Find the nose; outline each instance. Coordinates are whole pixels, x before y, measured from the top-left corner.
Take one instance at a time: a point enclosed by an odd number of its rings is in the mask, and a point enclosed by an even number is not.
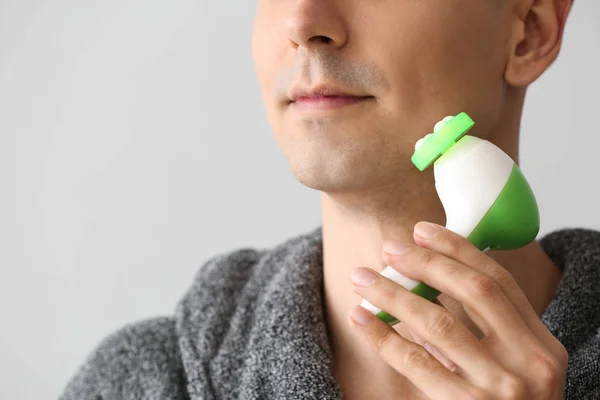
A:
[[[335,1],[329,0],[296,0],[291,7],[286,22],[286,26],[290,43],[294,48],[303,47],[307,49],[321,47],[340,48],[347,42],[347,31],[343,17]]]

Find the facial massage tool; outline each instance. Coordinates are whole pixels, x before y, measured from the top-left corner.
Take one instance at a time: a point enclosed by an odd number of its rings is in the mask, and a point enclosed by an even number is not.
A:
[[[473,120],[464,112],[454,117],[450,116],[437,123],[432,134],[428,134],[417,142],[411,161],[422,172],[433,164],[434,170],[435,187],[446,214],[446,228],[464,237],[481,251],[496,250],[513,250],[524,246],[534,241],[539,231],[539,212],[535,196],[517,164],[497,146],[488,141],[466,134],[474,125]],[[381,274],[416,294],[432,301],[441,293],[427,285],[404,276],[388,265]],[[361,306],[365,308],[390,325],[397,324],[399,320],[363,299]]]

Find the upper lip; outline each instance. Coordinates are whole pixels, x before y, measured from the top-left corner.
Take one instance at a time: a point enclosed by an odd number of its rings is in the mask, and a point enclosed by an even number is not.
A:
[[[290,89],[289,98],[290,102],[294,102],[300,98],[314,98],[330,96],[349,97],[370,97],[369,95],[359,94],[353,93],[349,91],[344,90],[331,85],[320,85],[313,87],[309,87],[298,85]]]

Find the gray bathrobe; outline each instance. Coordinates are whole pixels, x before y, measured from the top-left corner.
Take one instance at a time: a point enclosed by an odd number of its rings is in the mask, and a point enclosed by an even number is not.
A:
[[[331,371],[332,362],[324,316],[322,265],[322,231],[320,226],[314,230],[290,239],[271,249],[247,248],[217,255],[200,268],[195,280],[180,302],[173,317],[157,318],[131,324],[107,337],[90,355],[69,383],[61,396],[61,400],[176,399],[341,399],[342,393]],[[600,399],[600,232],[581,229],[563,229],[539,239],[545,251],[564,272],[554,299],[543,316],[543,321],[557,338],[565,345],[570,355],[565,397],[570,400]]]

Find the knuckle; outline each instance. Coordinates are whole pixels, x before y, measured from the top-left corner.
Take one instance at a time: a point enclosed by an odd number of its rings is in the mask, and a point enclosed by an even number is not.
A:
[[[470,387],[469,389],[464,392],[461,396],[461,400],[481,400],[489,398],[489,395],[481,389],[474,387]]]
[[[377,335],[374,339],[373,342],[375,348],[378,353],[384,353],[388,347],[392,346],[391,342],[394,340],[393,333],[395,331],[385,330]]]
[[[410,315],[414,316],[421,315],[422,313],[422,309],[419,303],[420,302],[418,298],[415,300],[414,296],[410,296],[402,301],[403,316],[404,315]]]
[[[452,260],[443,260],[441,263],[443,268],[444,276],[445,279],[453,279],[455,278],[460,279],[460,276],[461,268],[458,267],[458,263],[456,261]]]
[[[470,280],[470,290],[472,295],[479,296],[488,296],[496,290],[497,286],[495,282],[492,278],[487,275],[483,274],[475,274]]]
[[[480,340],[479,338],[480,341],[485,347],[492,348],[495,346],[499,345],[500,341],[497,335],[493,334],[488,334],[490,335],[484,335]]]
[[[526,394],[526,386],[525,381],[513,375],[508,374],[504,377],[501,382],[500,390],[503,395],[502,399],[510,399],[515,400],[524,398]]]
[[[377,303],[384,305],[390,305],[399,304],[401,300],[401,293],[400,293],[403,289],[398,287],[397,283],[388,283],[389,284],[384,284],[378,285],[377,290],[373,291],[374,300],[377,300]],[[392,312],[392,310],[385,310],[389,312]],[[410,308],[410,304],[406,306]]]
[[[568,352],[566,348],[560,341],[556,340],[555,349],[555,356],[560,366],[566,370],[569,360],[569,356]]]
[[[494,265],[486,270],[491,270],[490,274],[497,283],[502,287],[510,287],[516,284],[513,275],[509,271],[502,267]]]
[[[450,237],[452,238],[448,238],[449,245],[451,250],[450,251],[454,256],[458,256],[464,252],[468,247],[468,246],[472,244],[465,239],[457,237]]]
[[[422,263],[428,265],[430,265],[436,262],[437,256],[437,255],[435,252],[427,250],[428,251],[424,251],[422,257]]]
[[[555,387],[561,376],[562,367],[554,356],[546,352],[535,351],[535,362],[533,368],[536,371],[535,375],[538,383],[542,390],[547,390]]]
[[[377,288],[377,293],[381,300],[386,303],[390,304],[397,299],[396,298],[397,294],[394,286],[389,284],[379,284]],[[385,282],[380,282],[383,283]]]
[[[453,331],[456,325],[456,320],[452,315],[445,311],[440,311],[442,312],[437,313],[434,317],[430,318],[428,323],[426,327],[426,331],[437,337],[442,338],[448,338]]]
[[[425,349],[420,346],[411,346],[404,356],[404,364],[407,369],[422,368],[428,364],[429,359],[430,355]]]

